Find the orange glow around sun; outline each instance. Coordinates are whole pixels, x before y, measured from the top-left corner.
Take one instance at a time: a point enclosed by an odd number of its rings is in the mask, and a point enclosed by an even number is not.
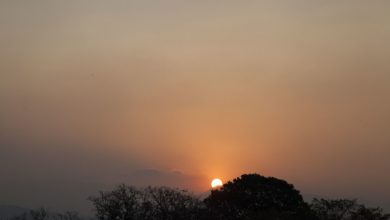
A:
[[[212,180],[211,184],[212,188],[214,188],[219,187],[223,185],[222,181],[218,178],[216,178]]]

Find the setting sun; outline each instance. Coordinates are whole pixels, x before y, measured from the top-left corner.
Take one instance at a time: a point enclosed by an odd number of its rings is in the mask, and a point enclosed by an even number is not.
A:
[[[211,184],[212,188],[214,188],[222,186],[223,184],[221,180],[217,178],[216,178],[212,180]]]

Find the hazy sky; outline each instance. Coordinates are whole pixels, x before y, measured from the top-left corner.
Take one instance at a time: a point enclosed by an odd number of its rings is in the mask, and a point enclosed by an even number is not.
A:
[[[206,191],[213,176],[227,180],[246,172],[255,172],[288,180],[306,195],[358,198],[365,202],[390,209],[390,1],[380,0],[313,0],[225,1],[143,0],[63,0],[0,0],[0,204],[14,204],[30,207],[45,205],[56,208],[79,209],[89,203],[84,199],[98,190],[123,182],[136,185],[157,184],[185,187],[198,192]]]

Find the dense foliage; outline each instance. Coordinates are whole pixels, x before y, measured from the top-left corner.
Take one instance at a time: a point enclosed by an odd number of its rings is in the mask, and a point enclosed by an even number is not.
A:
[[[205,201],[206,204],[214,219],[287,219],[297,219],[304,220],[313,218],[308,205],[304,201],[299,192],[295,189],[293,185],[289,184],[285,181],[271,177],[266,177],[255,174],[247,174],[235,179],[232,181],[225,184],[219,189],[212,191],[210,196]]]
[[[210,195],[203,200],[184,190],[165,187],[156,187],[138,188],[131,186],[121,185],[111,191],[103,192],[88,199],[94,204],[96,219],[101,220],[224,220],[390,220],[390,215],[384,214],[381,208],[368,208],[354,200],[340,199],[336,200],[314,199],[310,205],[306,203],[299,192],[293,185],[282,180],[271,177],[266,177],[256,174],[245,174],[225,184],[216,190],[212,190]],[[15,220],[81,220],[78,214],[73,212],[68,212],[64,214],[50,214],[44,207],[11,219]]]

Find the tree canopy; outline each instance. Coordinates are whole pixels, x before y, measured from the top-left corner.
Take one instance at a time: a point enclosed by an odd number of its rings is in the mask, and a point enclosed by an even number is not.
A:
[[[386,214],[383,214],[383,210],[379,208],[368,208],[362,204],[358,204],[356,200],[342,199],[329,200],[325,199],[314,199],[311,204],[311,208],[319,220],[385,220],[390,219],[390,215]]]
[[[256,174],[245,174],[225,184],[219,189],[213,190],[208,198],[206,198],[205,202],[213,217],[220,219],[302,219],[300,220],[311,219],[310,211],[308,206],[304,201],[298,190],[295,189],[293,185],[286,182],[286,181],[271,177],[266,177]]]
[[[186,190],[166,187],[151,187],[139,188],[122,184],[110,191],[102,192],[89,198],[95,208],[95,217],[99,220],[390,220],[390,215],[384,214],[381,208],[368,208],[355,200],[343,199],[330,200],[324,199],[314,199],[311,204],[306,203],[297,189],[291,184],[283,180],[272,177],[267,177],[256,174],[246,174],[226,183],[221,187],[212,191],[208,197],[202,200]],[[65,212],[64,214],[52,213],[43,208],[39,208],[14,218],[11,220],[80,220],[82,219],[76,212]]]
[[[100,196],[95,196],[90,198],[94,205],[96,212],[96,217],[100,220],[167,220],[198,219],[198,216],[201,212],[201,201],[192,194],[187,191],[168,187],[158,187],[136,188],[131,186],[121,185],[109,192],[100,192]]]

